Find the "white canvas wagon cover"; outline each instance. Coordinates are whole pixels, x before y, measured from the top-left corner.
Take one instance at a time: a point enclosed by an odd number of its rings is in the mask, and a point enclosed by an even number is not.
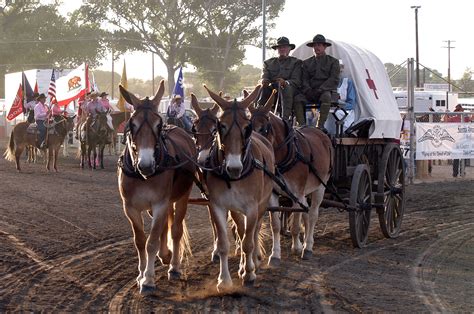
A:
[[[369,138],[390,138],[399,139],[402,121],[389,78],[384,66],[377,56],[366,50],[347,43],[335,41],[329,41],[333,44],[326,49],[326,53],[341,60],[344,65],[344,71],[342,75],[351,78],[354,82],[356,88],[357,98],[357,106],[355,109],[355,119],[354,124],[370,117],[374,120],[369,131]],[[295,49],[292,55],[302,60],[309,58],[313,55],[313,49],[305,43]]]

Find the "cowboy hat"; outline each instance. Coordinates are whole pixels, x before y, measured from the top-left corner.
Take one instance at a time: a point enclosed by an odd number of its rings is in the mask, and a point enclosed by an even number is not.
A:
[[[312,47],[316,44],[323,44],[327,47],[331,46],[332,44],[326,41],[326,39],[323,35],[319,34],[318,33],[315,37],[314,35],[312,42],[310,42],[306,44],[308,47]]]
[[[95,91],[93,91],[87,96],[92,97],[98,97],[99,95],[99,93]]]
[[[289,46],[291,51],[292,50],[295,49],[295,45],[290,43],[289,39],[286,37],[281,37],[277,39],[277,43],[274,45],[270,47],[275,50],[276,49],[279,47],[284,46]]]
[[[42,94],[37,95],[35,99],[37,100],[42,99],[46,99],[46,97],[44,93],[40,93]]]
[[[105,92],[102,92],[99,96],[102,97],[110,95],[109,94]]]
[[[174,96],[173,99],[173,100],[182,99],[182,96],[178,94]]]

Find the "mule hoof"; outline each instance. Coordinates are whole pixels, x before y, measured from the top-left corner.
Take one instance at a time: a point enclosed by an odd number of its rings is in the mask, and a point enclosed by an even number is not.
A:
[[[212,263],[216,264],[220,262],[220,258],[218,254],[216,253],[217,254],[212,254],[211,259]]]
[[[181,276],[181,273],[178,271],[169,271],[168,274],[168,281],[171,281],[180,280]]]
[[[272,257],[269,259],[268,266],[273,267],[279,267],[281,263],[281,259],[279,258]]]
[[[246,287],[253,287],[255,283],[255,280],[244,280],[243,282],[243,286]]]
[[[217,285],[217,291],[220,293],[224,293],[229,292],[231,291],[233,286],[232,281],[228,282],[219,282]]]
[[[312,258],[313,254],[313,252],[308,250],[303,250],[301,258],[303,259],[301,260],[310,260],[308,259]]]
[[[140,288],[140,294],[143,295],[148,295],[152,294],[156,290],[155,286],[141,285]]]

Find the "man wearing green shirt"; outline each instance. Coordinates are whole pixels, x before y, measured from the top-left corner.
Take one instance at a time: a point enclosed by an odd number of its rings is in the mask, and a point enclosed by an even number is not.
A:
[[[318,33],[307,46],[312,47],[314,52],[313,56],[303,61],[302,66],[302,86],[301,91],[305,97],[308,103],[312,103],[315,104],[320,103],[320,114],[318,123],[318,127],[324,130],[324,125],[328,116],[331,104],[332,96],[332,92],[336,94],[340,78],[340,71],[339,60],[329,55],[327,55],[325,51],[327,47],[331,46],[331,43],[327,42],[324,36]]]
[[[296,91],[300,88],[301,82],[301,60],[295,57],[289,56],[290,51],[294,49],[295,45],[290,43],[288,37],[279,37],[276,44],[270,48],[278,51],[278,56],[264,61],[262,76],[262,94],[258,105],[264,105],[272,93],[272,88],[281,91],[280,97],[282,101],[280,105],[282,110],[282,118],[288,121],[293,112],[300,126],[304,124],[304,112],[303,108],[296,108],[294,105],[294,98]]]

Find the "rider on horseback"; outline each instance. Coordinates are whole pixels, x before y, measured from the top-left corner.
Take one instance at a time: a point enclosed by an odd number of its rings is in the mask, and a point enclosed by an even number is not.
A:
[[[38,140],[37,145],[40,149],[46,148],[46,141],[45,143],[47,129],[46,131],[46,129],[45,122],[48,117],[49,111],[50,111],[48,107],[45,103],[46,99],[46,97],[43,93],[39,95],[38,95],[36,99],[38,102],[34,109],[34,116],[37,126],[37,128],[39,132],[39,136]]]
[[[37,103],[36,99],[39,95],[39,94],[35,92],[33,95],[32,99],[27,102],[24,107],[26,112],[27,120],[29,123],[33,123],[35,122],[34,115],[34,109]]]
[[[169,107],[168,108],[167,113],[167,117],[170,121],[174,119],[175,120],[181,121],[183,125],[185,130],[191,130],[191,122],[189,118],[186,114],[184,103],[182,102],[182,98],[180,95],[176,95],[172,100]]]

